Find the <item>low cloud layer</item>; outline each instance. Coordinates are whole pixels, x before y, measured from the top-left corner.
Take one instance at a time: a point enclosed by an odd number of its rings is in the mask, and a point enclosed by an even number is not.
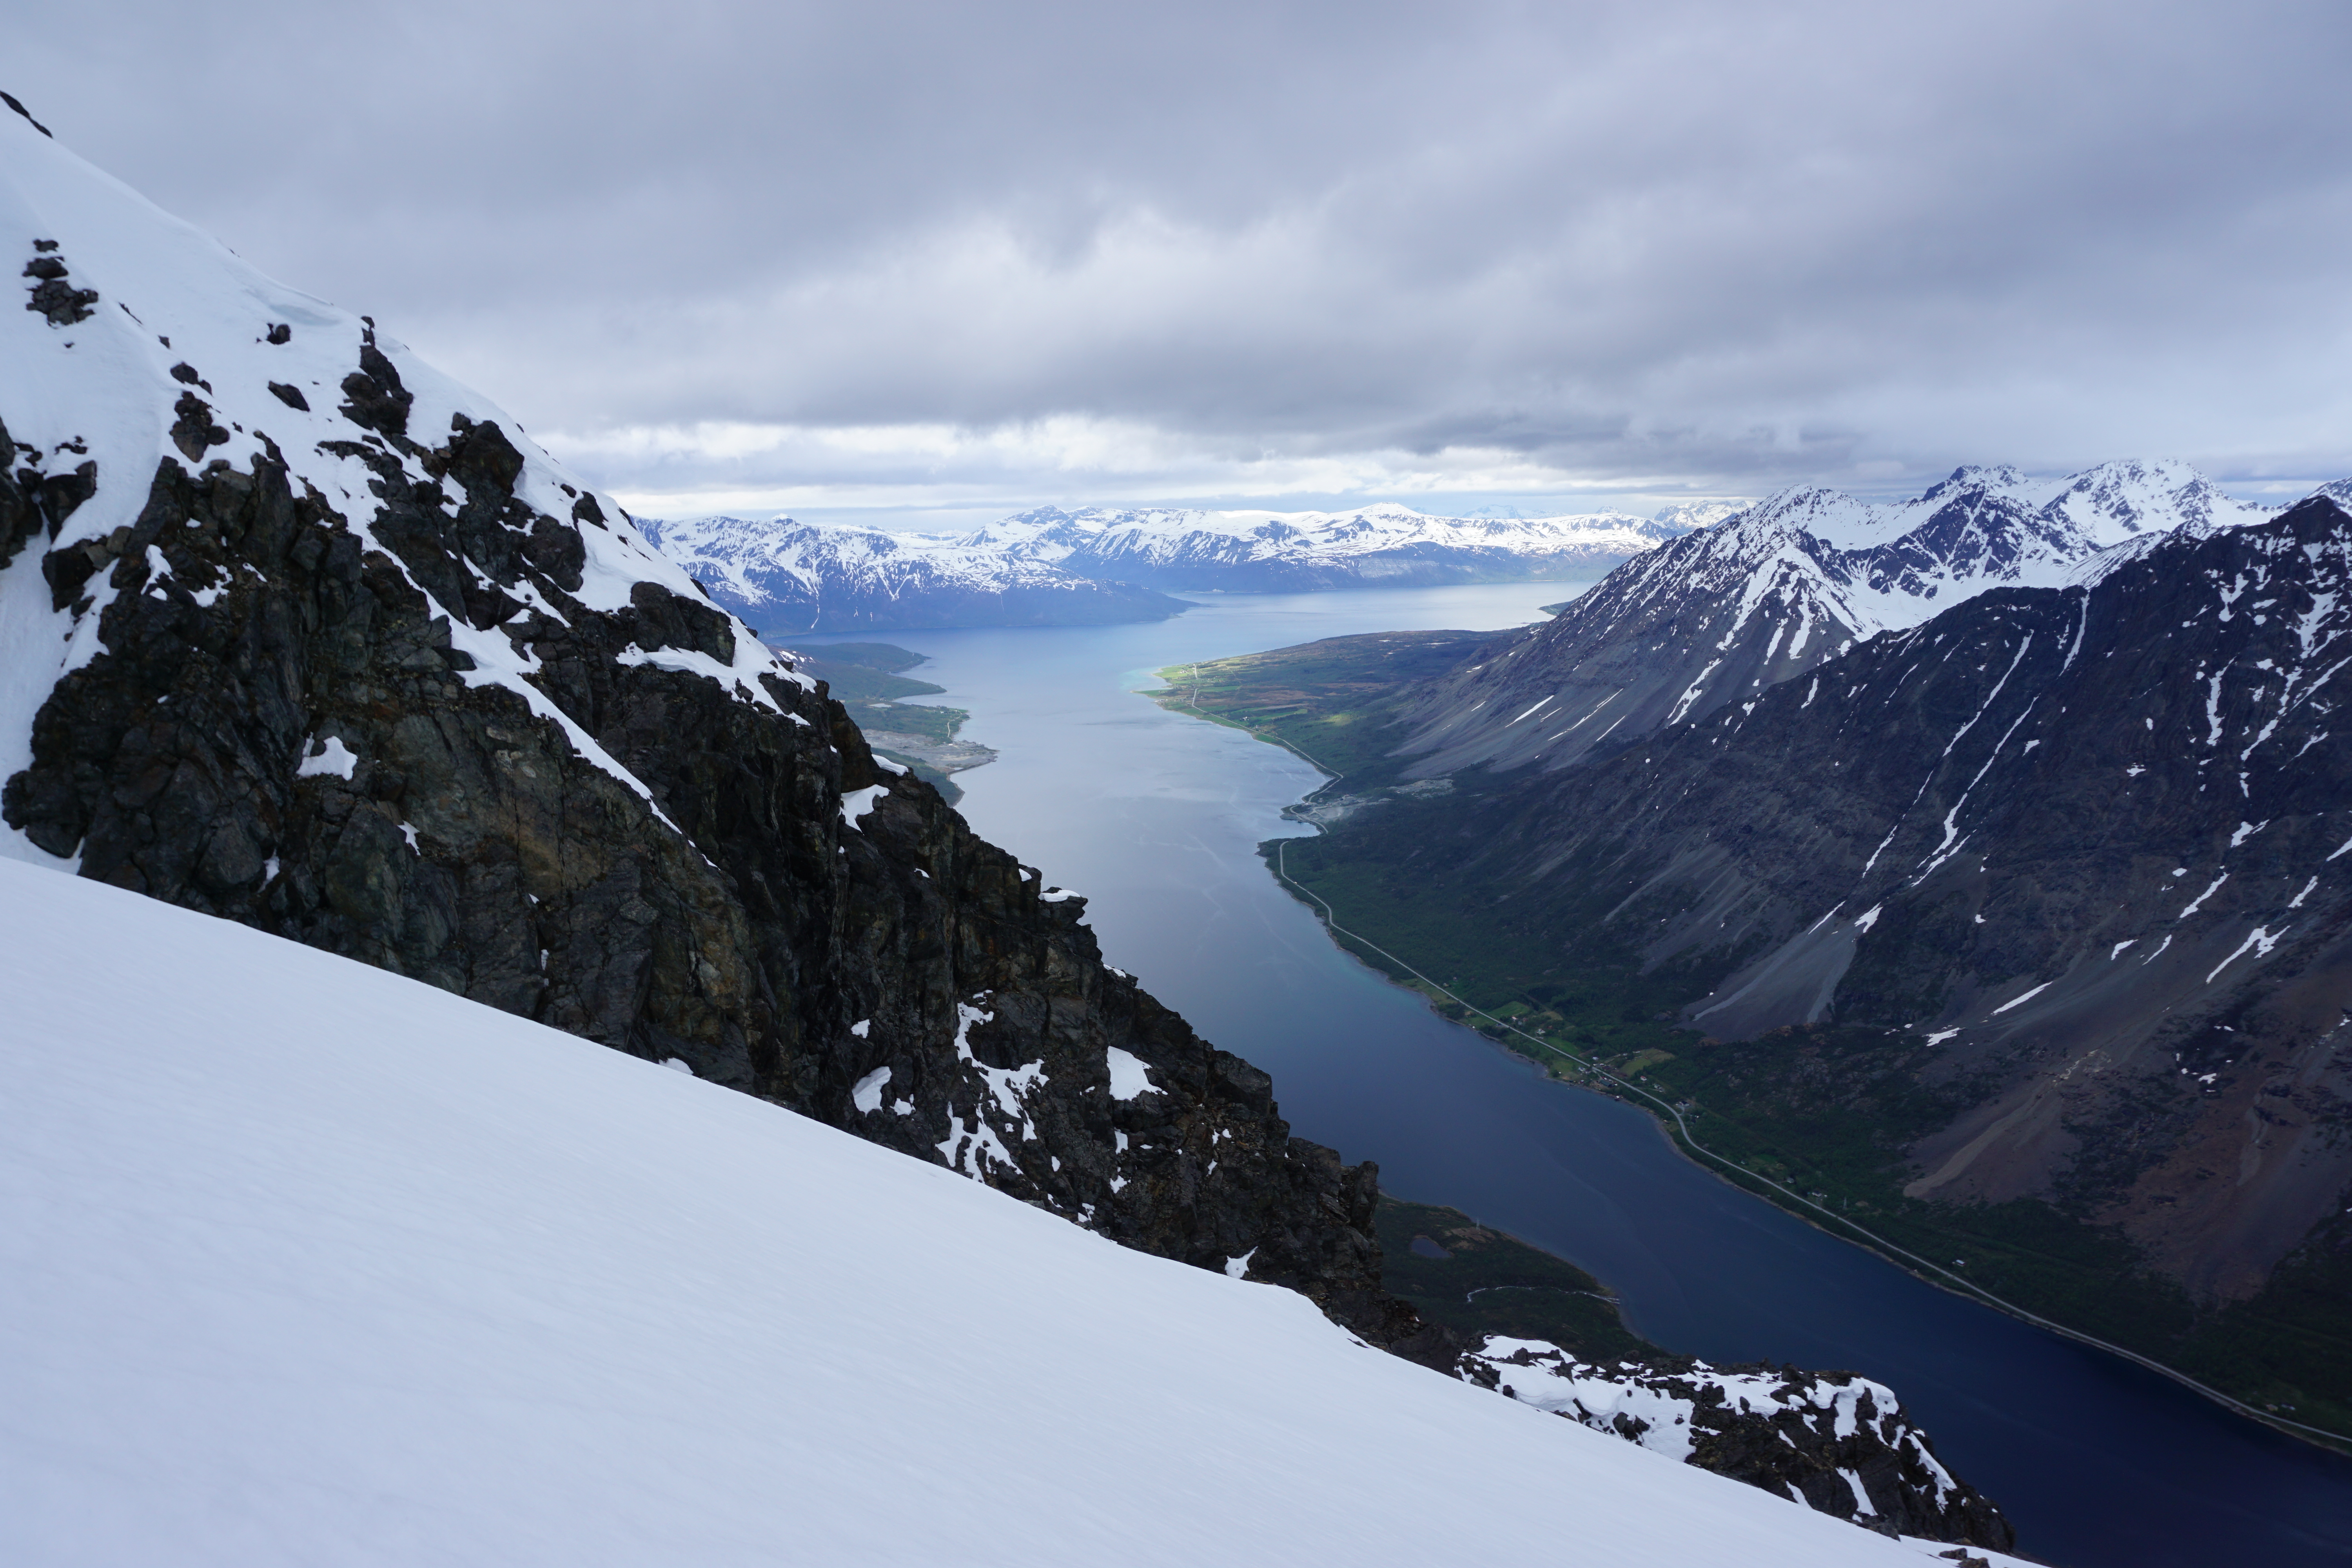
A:
[[[1152,12],[1093,5],[411,5],[363,10],[261,0],[219,8],[97,0],[12,21],[7,81],[65,141],[288,280],[353,306],[496,398],[592,476],[648,509],[961,513],[1047,501],[1183,499],[1243,505],[1553,497],[1574,506],[1760,491],[1797,479],[1902,490],[1961,460],[2065,470],[2114,456],[2184,455],[2246,490],[2352,473],[2352,296],[2340,276],[2352,229],[2352,148],[2336,102],[2352,24],[2337,4],[2175,5],[1197,5]]]

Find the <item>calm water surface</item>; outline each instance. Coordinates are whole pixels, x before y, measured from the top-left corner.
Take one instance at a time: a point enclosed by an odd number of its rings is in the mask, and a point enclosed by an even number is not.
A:
[[[1663,1346],[1721,1361],[1767,1360],[1857,1371],[1892,1385],[1932,1433],[1946,1461],[1999,1501],[2018,1527],[2023,1552],[2063,1568],[2337,1564],[2352,1562],[2352,1465],[2233,1416],[2156,1376],[1939,1291],[1725,1185],[1678,1156],[1645,1115],[1612,1100],[1555,1084],[1335,949],[1307,909],[1279,889],[1254,851],[1259,841],[1305,831],[1277,813],[1321,781],[1300,761],[1237,731],[1166,712],[1138,694],[1159,667],[1365,631],[1512,626],[1577,590],[1564,584],[1492,587],[1292,595],[1207,595],[1179,619],[1144,626],[891,634],[932,659],[918,672],[973,716],[962,735],[1000,750],[1001,762],[959,775],[973,827],[1084,894],[1105,953],[1216,1042],[1272,1072],[1282,1109],[1300,1133],[1381,1165],[1383,1187],[1403,1197],[1454,1205],[1577,1262],[1617,1289],[1631,1326]]]

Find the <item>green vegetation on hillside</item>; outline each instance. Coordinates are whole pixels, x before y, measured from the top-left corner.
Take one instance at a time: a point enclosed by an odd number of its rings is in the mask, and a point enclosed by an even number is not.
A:
[[[815,653],[793,653],[794,668],[824,682],[863,733],[909,736],[939,746],[953,742],[969,711],[950,707],[905,703],[899,699],[940,694],[945,688],[898,674],[923,662],[926,656],[890,644],[877,643],[822,644]],[[961,800],[963,792],[933,759],[919,756],[884,742],[873,744],[876,753],[906,767],[940,791],[950,805]]]
[[[1278,741],[1342,778],[1349,790],[1392,783],[1404,764],[1390,754],[1402,738],[1384,700],[1400,684],[1444,673],[1461,665],[1497,633],[1436,631],[1339,637],[1275,651],[1163,668],[1156,673],[1166,686],[1145,694],[1161,705]]]
[[[1642,974],[1630,953],[1595,934],[1591,924],[1459,905],[1378,855],[1426,831],[1423,813],[1401,805],[1396,814],[1318,838],[1262,845],[1297,889],[1328,901],[1344,932],[1334,939],[1449,1016],[1546,1067],[1555,1078],[1643,1105],[1708,1170],[1840,1237],[1885,1253],[1885,1242],[1950,1272],[1945,1277],[1890,1253],[1890,1259],[1948,1289],[1973,1286],[2009,1303],[2172,1366],[2260,1409],[2327,1430],[2352,1434],[2352,1340],[2344,1331],[2344,1302],[2352,1293],[2352,1225],[2334,1242],[2308,1247],[2253,1300],[2200,1310],[2175,1282],[2153,1271],[2121,1230],[2032,1198],[1996,1205],[1935,1203],[1906,1197],[1901,1188],[1916,1173],[1904,1150],[1982,1097],[1982,1086],[1922,1078],[1931,1053],[1917,1036],[1882,1029],[1819,1026],[1776,1030],[1752,1041],[1720,1042],[1675,1022],[1676,1008],[1706,993],[1731,965]],[[1679,1110],[1693,1150],[1665,1107]]]
[[[1654,1358],[1661,1351],[1623,1327],[1614,1298],[1589,1273],[1507,1234],[1485,1227],[1456,1209],[1404,1202],[1383,1193],[1375,1214],[1375,1226],[1383,1253],[1383,1282],[1391,1292],[1410,1301],[1426,1318],[1475,1340],[1487,1334],[1548,1341],[1589,1362]]]

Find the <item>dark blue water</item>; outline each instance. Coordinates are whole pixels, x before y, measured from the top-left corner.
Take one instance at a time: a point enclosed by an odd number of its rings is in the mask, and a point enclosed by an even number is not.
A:
[[[973,715],[963,735],[1001,750],[1000,763],[960,775],[976,829],[1084,894],[1106,953],[1215,1041],[1267,1068],[1296,1131],[1381,1166],[1383,1187],[1405,1198],[1451,1205],[1576,1261],[1618,1291],[1632,1326],[1661,1345],[1721,1361],[1768,1360],[1862,1373],[1893,1386],[1930,1431],[1948,1465],[2000,1502],[2018,1527],[2022,1552],[2064,1568],[2334,1564],[2352,1563],[2352,1465],[2235,1416],[2155,1375],[1937,1290],[1717,1181],[1676,1154],[1647,1116],[1612,1100],[1554,1084],[1333,948],[1307,910],[1279,889],[1254,851],[1258,841],[1302,831],[1276,814],[1320,780],[1296,758],[1235,731],[1167,712],[1135,694],[1157,667],[1361,631],[1517,625],[1570,589],[1537,586],[1212,598],[1179,620],[1140,626],[908,633],[892,638],[933,657],[918,673]]]

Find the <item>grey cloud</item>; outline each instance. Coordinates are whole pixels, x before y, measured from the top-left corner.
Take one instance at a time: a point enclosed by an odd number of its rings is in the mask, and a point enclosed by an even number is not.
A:
[[[1284,467],[1355,458],[1370,484],[1453,451],[1488,451],[1577,483],[1640,479],[1734,487],[1987,458],[2062,468],[2123,453],[2182,453],[2228,474],[2352,471],[2344,365],[2352,303],[2341,283],[2352,166],[2335,97],[2352,29],[2339,5],[176,5],[100,0],[12,23],[13,89],[73,145],[290,281],[363,308],[625,489],[956,484],[1011,499],[1091,483],[1129,496],[1156,481],[1231,492]],[[1132,447],[1116,463],[1025,438],[927,449],[919,426],[1017,434],[1064,418]],[[788,429],[752,455],[671,441],[657,458],[630,433],[718,424]],[[845,445],[795,433],[898,430]]]

